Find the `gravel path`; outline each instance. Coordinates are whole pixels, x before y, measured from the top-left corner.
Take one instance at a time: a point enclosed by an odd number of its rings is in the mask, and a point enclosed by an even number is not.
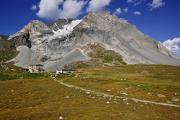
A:
[[[141,102],[139,103],[151,104],[165,106],[169,107],[173,107],[180,108],[180,105],[171,104],[158,102],[151,101],[145,100],[134,98],[122,97],[116,96],[109,94],[105,93],[92,90],[87,89],[73,85],[68,84],[63,82],[63,81],[58,80],[54,77],[52,77],[53,80],[64,86],[71,88],[77,89],[83,91],[88,94],[93,94],[97,96],[101,96],[107,98],[105,97],[112,98],[116,98],[129,99],[135,102],[136,103]]]

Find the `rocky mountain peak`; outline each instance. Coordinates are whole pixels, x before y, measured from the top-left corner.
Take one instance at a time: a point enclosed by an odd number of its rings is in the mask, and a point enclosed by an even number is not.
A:
[[[107,31],[111,29],[112,29],[113,25],[115,25],[119,23],[123,24],[127,24],[129,23],[125,20],[117,18],[117,17],[110,14],[106,12],[92,12],[90,13],[85,17],[83,21],[80,25],[82,28],[95,28],[103,31]]]
[[[13,41],[15,47],[23,45],[25,45],[29,47],[31,47],[33,42],[33,44],[37,43],[42,42],[42,38],[44,35],[48,35],[53,34],[52,30],[44,23],[38,20],[33,20],[31,21],[24,27],[18,32],[12,35],[8,38],[8,40]]]
[[[51,30],[47,25],[42,22],[38,20],[32,20],[29,24],[24,27],[20,32],[24,32],[27,33],[27,32],[31,34],[38,33],[47,33],[51,32]]]
[[[33,37],[39,35],[43,34],[47,34],[52,33],[51,29],[44,23],[38,20],[33,20],[31,21],[23,28],[18,32],[13,35],[11,35],[8,39],[10,40],[14,38],[15,37],[20,36],[25,34],[29,34],[30,36],[30,38],[35,38]]]

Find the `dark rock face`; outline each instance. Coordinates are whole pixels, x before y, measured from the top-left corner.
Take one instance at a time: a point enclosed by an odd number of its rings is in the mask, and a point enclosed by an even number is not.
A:
[[[11,40],[13,44],[13,47],[17,47],[22,45],[29,46],[27,47],[31,48],[31,41],[28,39],[30,38],[30,34],[28,33],[23,33],[21,35],[17,36],[16,36],[13,38]]]

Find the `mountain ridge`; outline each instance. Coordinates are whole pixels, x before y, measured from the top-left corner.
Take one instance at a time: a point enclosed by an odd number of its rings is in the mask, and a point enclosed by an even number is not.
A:
[[[180,61],[173,58],[174,56],[162,45],[148,37],[138,30],[135,26],[130,24],[126,20],[117,18],[117,17],[104,12],[97,12],[99,13],[92,12],[87,15],[83,20],[74,20],[61,23],[56,22],[49,27],[48,25],[40,22],[35,21],[35,23],[39,23],[38,25],[31,23],[26,26],[22,29],[20,33],[29,33],[29,38],[27,39],[31,42],[31,47],[26,48],[19,45],[18,50],[22,52],[20,56],[13,59],[15,65],[22,67],[27,67],[31,64],[35,64],[40,63],[44,65],[47,71],[54,71],[58,68],[62,68],[65,64],[69,64],[72,62],[85,61],[91,59],[88,54],[91,50],[87,45],[96,43],[108,50],[112,50],[121,55],[123,60],[128,64],[159,64],[176,65],[180,65]],[[71,57],[70,56],[71,60],[67,59],[70,53],[78,49],[80,51],[73,53],[77,56]],[[31,54],[31,57],[29,59],[23,58],[25,56],[22,54]],[[45,57],[50,58],[46,61],[42,61],[40,60]],[[13,37],[11,36],[9,40],[13,41]],[[26,31],[28,28],[32,30]],[[14,36],[18,36],[16,33]],[[26,64],[20,64],[24,62]],[[28,53],[23,53],[25,51]],[[41,32],[44,30],[45,32]]]

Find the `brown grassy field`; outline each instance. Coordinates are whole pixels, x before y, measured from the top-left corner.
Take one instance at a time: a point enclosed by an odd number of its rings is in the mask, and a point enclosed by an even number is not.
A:
[[[79,74],[76,75],[76,77],[68,78],[65,79],[65,82],[92,89],[100,91],[103,91],[111,93],[117,95],[122,95],[122,93],[127,93],[129,97],[141,98],[142,99],[155,100],[161,102],[172,102],[171,99],[176,98],[180,99],[180,67],[171,66],[153,65],[121,65],[123,66],[109,67],[87,68],[79,70]],[[158,97],[158,94],[164,95],[164,97]],[[175,104],[179,104],[180,106],[180,101],[178,102],[174,102]]]
[[[63,86],[59,84],[46,75],[35,75],[23,74],[22,76],[14,79],[0,81],[0,120],[58,120],[62,116],[64,120],[180,120],[180,108],[150,104],[136,103],[130,100],[115,100],[107,97],[107,98],[100,97],[93,94],[88,94],[82,91],[76,89]],[[179,101],[172,101],[172,98],[180,99],[180,67],[153,65],[120,65],[122,66],[87,68],[81,68],[74,75],[68,76],[59,76],[58,79],[69,84],[80,86],[84,88],[104,92],[110,94],[132,98],[133,97],[141,99],[149,100],[180,105]],[[165,95],[162,97],[158,97],[158,94]],[[128,95],[121,94],[126,92]]]

